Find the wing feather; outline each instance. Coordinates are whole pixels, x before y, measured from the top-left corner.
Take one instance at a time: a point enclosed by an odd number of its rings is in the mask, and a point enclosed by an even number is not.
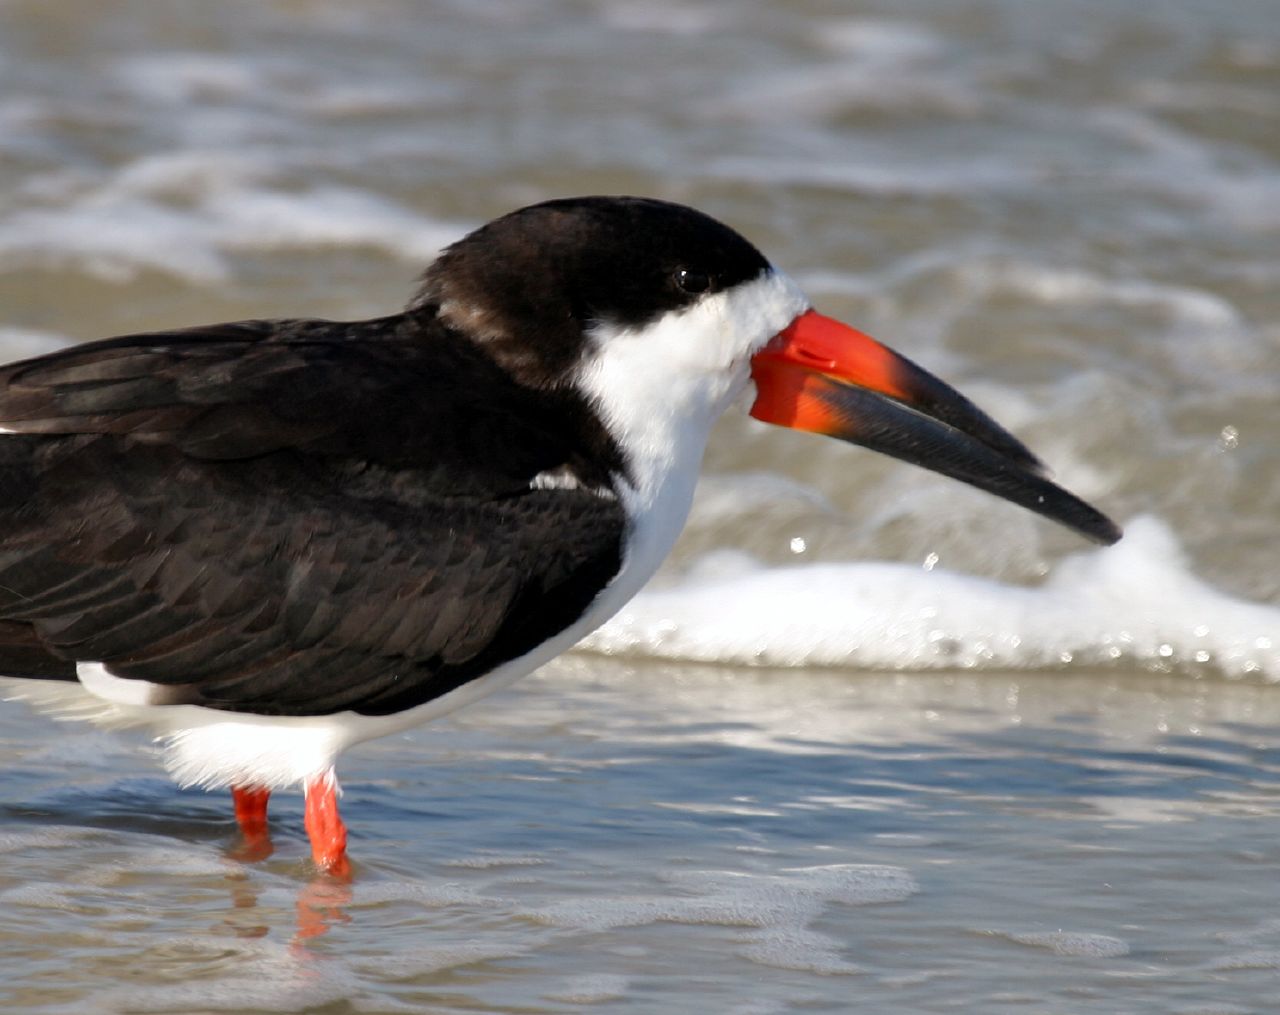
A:
[[[74,661],[102,662],[114,675],[166,686],[166,701],[269,714],[394,711],[429,700],[527,651],[577,618],[619,569],[625,518],[616,500],[581,489],[534,490],[533,476],[552,468],[578,469],[588,484],[604,482],[608,474],[589,473],[600,435],[580,429],[570,395],[533,396],[455,335],[403,317],[348,325],[314,321],[250,322],[111,340],[0,368],[0,426],[15,433],[0,439],[0,671],[32,676],[67,675]]]

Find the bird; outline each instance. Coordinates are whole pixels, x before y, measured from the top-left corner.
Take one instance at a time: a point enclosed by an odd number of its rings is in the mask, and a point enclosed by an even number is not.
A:
[[[349,872],[346,826],[338,812],[337,756],[357,743],[417,726],[503,688],[563,652],[618,611],[654,575],[685,523],[711,425],[740,398],[757,420],[853,442],[973,485],[1108,545],[1122,534],[1105,515],[1056,484],[1027,447],[950,386],[857,329],[818,312],[797,283],[732,228],[699,211],[652,197],[593,196],[548,200],[497,217],[442,250],[403,311],[369,320],[250,320],[92,341],[0,367],[0,671],[12,695],[57,716],[152,733],[169,772],[181,785],[231,790],[238,827],[249,838],[265,834],[270,793],[301,784],[311,857],[320,871]]]

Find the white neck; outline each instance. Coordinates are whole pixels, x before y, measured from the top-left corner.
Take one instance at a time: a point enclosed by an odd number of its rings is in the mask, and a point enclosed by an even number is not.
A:
[[[589,335],[591,349],[574,381],[587,396],[622,449],[629,475],[618,491],[632,523],[630,552],[616,584],[629,586],[628,598],[648,580],[668,554],[687,518],[707,439],[716,420],[750,382],[750,357],[810,305],[798,286],[785,274],[773,269],[751,281],[704,297],[692,305],[666,314],[644,328],[625,328],[600,324]]]

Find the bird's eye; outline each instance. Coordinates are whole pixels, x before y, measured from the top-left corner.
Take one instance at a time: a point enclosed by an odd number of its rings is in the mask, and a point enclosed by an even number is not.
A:
[[[700,294],[706,292],[711,286],[711,277],[706,273],[691,269],[681,268],[675,272],[674,278],[677,285],[682,291],[691,294]]]

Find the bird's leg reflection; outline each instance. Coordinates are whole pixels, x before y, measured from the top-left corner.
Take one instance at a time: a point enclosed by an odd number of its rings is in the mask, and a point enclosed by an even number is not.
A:
[[[247,922],[257,916],[260,920],[260,915],[253,912],[257,909],[259,894],[249,877],[244,871],[238,871],[227,876],[230,885],[233,910],[223,921],[238,938],[263,938],[269,933],[269,926],[264,923]]]
[[[323,871],[314,876],[300,891],[296,904],[297,928],[294,940],[295,944],[325,934],[333,924],[351,922],[351,917],[344,908],[351,903],[353,896],[351,871],[348,865],[341,872]]]
[[[312,848],[313,861],[319,870],[300,891],[296,903],[296,923],[295,944],[325,934],[333,924],[349,922],[351,918],[344,909],[353,899],[351,866],[345,851],[347,833],[337,810],[337,785],[330,772],[306,785],[306,825]],[[236,818],[242,841],[228,852],[233,859],[249,863],[265,860],[274,853],[267,817],[270,790],[259,786],[234,786],[232,792]],[[242,874],[233,878],[233,906],[241,910],[257,908],[257,895],[246,877]],[[266,933],[266,927],[237,928],[242,936],[260,936]]]
[[[297,946],[309,939],[322,936],[335,924],[351,922],[351,917],[345,909],[353,900],[352,876],[349,870],[341,874],[324,871],[316,873],[300,887],[295,904],[296,917],[293,944]],[[260,894],[250,873],[242,869],[226,876],[230,886],[232,910],[221,921],[239,938],[261,938],[269,934],[270,924],[263,921],[266,915],[258,911]]]

